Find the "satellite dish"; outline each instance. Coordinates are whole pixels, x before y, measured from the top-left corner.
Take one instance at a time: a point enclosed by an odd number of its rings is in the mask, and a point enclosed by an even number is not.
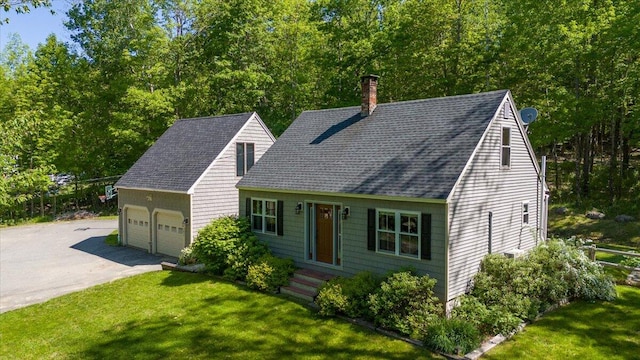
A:
[[[535,108],[529,107],[528,107],[521,110],[520,111],[521,118],[525,125],[528,125],[533,122],[537,118],[538,112]]]

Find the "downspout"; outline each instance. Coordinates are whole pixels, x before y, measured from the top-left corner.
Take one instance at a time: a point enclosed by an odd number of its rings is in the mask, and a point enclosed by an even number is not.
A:
[[[447,201],[444,208],[445,212],[444,214],[445,218],[445,232],[444,251],[445,255],[444,264],[445,269],[444,274],[445,312],[448,314],[450,310],[449,305],[449,243],[449,230],[450,226],[449,221],[449,202]]]

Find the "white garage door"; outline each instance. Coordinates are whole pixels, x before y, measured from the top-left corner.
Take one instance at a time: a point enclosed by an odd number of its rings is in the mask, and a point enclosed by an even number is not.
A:
[[[126,240],[127,245],[147,250],[149,249],[150,229],[148,212],[146,209],[128,208],[126,212],[127,217],[125,226]]]
[[[157,252],[162,254],[179,257],[181,251],[185,246],[185,230],[182,216],[177,214],[163,212],[159,212],[156,217],[156,230]]]

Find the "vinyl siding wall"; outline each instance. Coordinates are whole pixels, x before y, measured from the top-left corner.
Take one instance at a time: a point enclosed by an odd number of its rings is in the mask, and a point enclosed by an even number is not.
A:
[[[481,259],[489,252],[489,213],[492,212],[491,253],[502,253],[514,249],[530,250],[536,243],[536,229],[538,218],[538,200],[541,189],[534,163],[530,156],[524,139],[519,127],[510,101],[505,100],[505,104],[490,126],[483,143],[479,147],[467,170],[451,196],[449,204],[449,286],[448,300],[454,299],[469,290],[473,275],[478,271]],[[511,168],[501,170],[501,126],[511,126]],[[522,223],[522,204],[525,200],[529,202],[529,225]]]
[[[154,218],[154,212],[163,210],[181,213],[184,218],[188,218],[190,209],[190,196],[186,194],[141,190],[118,188],[118,207],[123,210],[119,216],[119,234],[124,234],[125,210],[126,206],[133,206],[147,208],[149,216],[150,233],[152,240],[155,233],[154,228],[156,223]],[[188,244],[188,237],[190,224],[186,224],[185,229],[185,244]],[[155,252],[155,244],[150,251]]]
[[[221,155],[211,165],[194,189],[192,208],[192,240],[196,236],[198,231],[213,219],[221,216],[238,214],[238,191],[235,186],[242,177],[236,176],[236,142],[254,143],[255,163],[274,142],[261,123],[254,115],[244,129],[240,132],[235,140],[227,146]]]
[[[284,201],[283,222],[283,236],[264,234],[257,234],[259,238],[269,244],[270,249],[278,256],[292,258],[299,267],[309,268],[337,275],[350,276],[365,270],[381,274],[404,267],[411,266],[422,274],[428,274],[437,280],[436,293],[444,302],[445,292],[445,204],[432,204],[412,202],[360,199],[336,196],[320,196],[271,192],[240,190],[240,215],[245,216],[246,197],[279,200]],[[389,209],[432,213],[431,260],[408,259],[367,250],[367,212],[368,208]],[[305,218],[304,210],[299,214],[294,213],[298,202],[305,204],[310,202],[315,203],[337,204],[350,207],[350,217],[342,222],[342,250],[341,265],[336,267],[320,265],[305,259]]]

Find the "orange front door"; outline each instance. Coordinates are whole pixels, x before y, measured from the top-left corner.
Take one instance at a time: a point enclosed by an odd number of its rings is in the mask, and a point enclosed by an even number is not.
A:
[[[316,204],[316,261],[331,264],[333,264],[334,232],[333,225],[334,209],[333,205],[328,205]]]

